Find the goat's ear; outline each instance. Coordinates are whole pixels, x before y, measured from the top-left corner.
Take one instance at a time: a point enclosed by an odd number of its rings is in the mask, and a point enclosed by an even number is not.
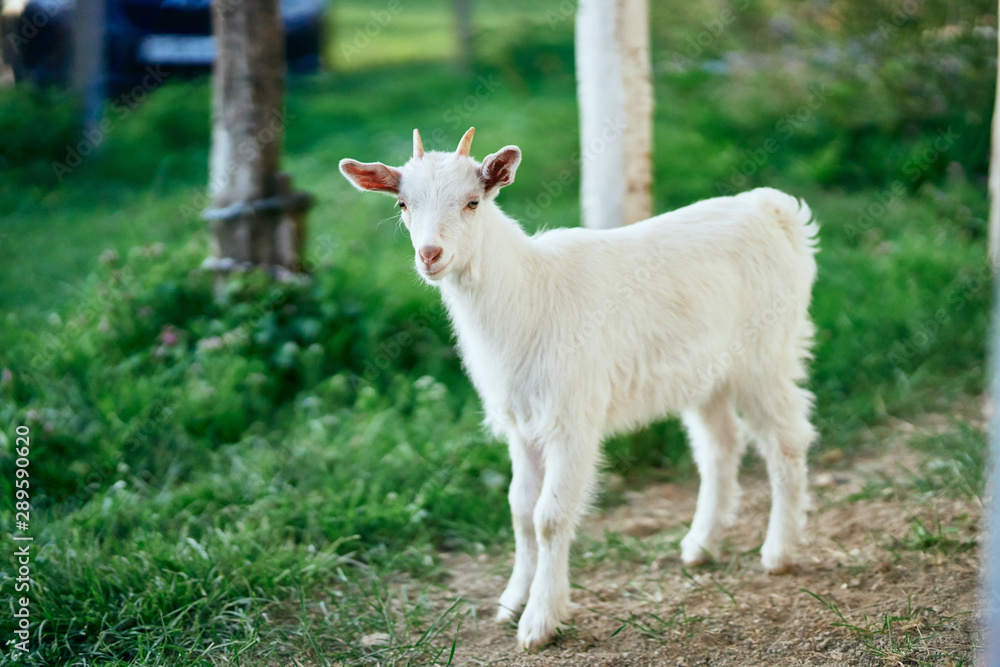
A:
[[[514,181],[514,176],[521,159],[521,150],[516,146],[506,146],[499,151],[487,156],[483,161],[479,169],[479,174],[487,194],[491,194],[497,190],[510,184]]]
[[[401,180],[401,173],[398,169],[379,163],[362,163],[352,159],[342,159],[339,164],[340,171],[355,187],[361,190],[380,192],[392,195],[398,194]]]

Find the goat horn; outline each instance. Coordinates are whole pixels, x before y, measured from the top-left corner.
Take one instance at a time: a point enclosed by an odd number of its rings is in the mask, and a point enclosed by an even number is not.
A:
[[[475,131],[475,127],[470,127],[468,131],[463,136],[458,147],[457,152],[459,155],[470,156],[471,146],[472,141]]]
[[[413,134],[413,156],[418,158],[424,156],[424,150],[419,132],[417,129],[414,129]]]

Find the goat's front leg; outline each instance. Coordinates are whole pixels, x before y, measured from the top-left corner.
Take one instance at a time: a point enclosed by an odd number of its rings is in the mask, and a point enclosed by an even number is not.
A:
[[[518,626],[518,641],[524,649],[534,649],[546,643],[554,637],[559,624],[567,618],[570,606],[569,585],[569,553],[570,545],[595,479],[599,446],[599,439],[591,441],[546,442],[544,453],[545,473],[540,495],[533,514],[533,518],[538,548],[538,563],[531,586],[527,604]]]
[[[517,435],[510,435],[508,439],[512,466],[512,480],[509,492],[509,500],[515,537],[515,560],[512,575],[505,590],[499,599],[497,621],[502,623],[516,621],[520,615],[528,598],[530,588],[536,569],[538,547],[533,518],[533,514],[542,485],[543,473],[541,454],[533,444],[524,442]]]

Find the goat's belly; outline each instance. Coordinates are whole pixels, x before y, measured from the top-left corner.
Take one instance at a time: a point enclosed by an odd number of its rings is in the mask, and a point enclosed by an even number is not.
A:
[[[662,418],[677,415],[690,405],[698,403],[698,397],[684,388],[668,383],[658,383],[647,386],[644,391],[637,393],[623,390],[619,387],[613,387],[611,399],[608,405],[606,420],[606,432],[613,433],[634,430]]]
[[[704,404],[718,387],[725,382],[737,360],[728,360],[725,355],[715,355],[701,359],[687,359],[685,363],[661,364],[639,364],[618,376],[618,381],[611,384],[606,419],[608,432],[618,432],[635,429],[661,418],[678,415],[685,410]]]
[[[725,353],[719,340],[700,350],[669,351],[669,345],[652,346],[660,350],[651,357],[612,359],[579,358],[547,370],[536,363],[501,363],[505,356],[498,354],[480,356],[479,364],[467,366],[482,402],[487,423],[498,433],[516,429],[526,437],[541,438],[557,424],[582,419],[602,425],[605,433],[630,430],[705,403],[720,384],[725,383],[740,363],[741,355]]]

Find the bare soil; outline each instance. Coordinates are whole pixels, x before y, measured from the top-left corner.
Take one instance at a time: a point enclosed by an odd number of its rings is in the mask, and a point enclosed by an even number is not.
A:
[[[516,628],[494,624],[495,603],[510,571],[511,558],[442,554],[451,573],[434,604],[445,608],[461,597],[473,610],[462,623],[453,665],[586,666],[693,665],[968,665],[978,638],[975,615],[978,575],[976,540],[981,513],[981,500],[917,492],[911,483],[923,457],[905,446],[914,426],[898,422],[889,430],[881,454],[847,461],[830,452],[811,472],[813,505],[799,566],[789,575],[771,576],[762,571],[757,553],[765,531],[770,495],[761,465],[743,470],[743,506],[737,523],[731,529],[722,562],[688,570],[680,562],[678,544],[694,511],[698,480],[656,485],[625,494],[627,503],[593,516],[581,532],[572,569],[574,618],[553,644],[530,655],[516,648]]]

